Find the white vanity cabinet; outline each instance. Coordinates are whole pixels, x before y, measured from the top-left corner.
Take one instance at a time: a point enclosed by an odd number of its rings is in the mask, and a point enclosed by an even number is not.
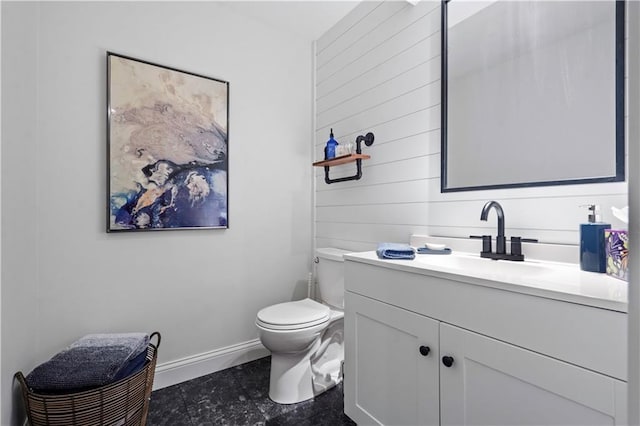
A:
[[[353,261],[348,256],[345,268],[345,364],[344,373],[345,413],[358,424],[417,425],[618,425],[626,423],[626,313],[487,287],[442,276],[407,272],[400,269]]]
[[[345,350],[345,413],[359,424],[412,425],[437,425],[439,421],[439,371],[438,358],[439,322],[423,316],[371,299],[347,292],[345,296],[345,342],[349,342],[349,348]]]
[[[441,358],[448,356],[454,360],[449,368],[440,363],[440,413],[442,425],[574,425],[578,426],[597,425],[626,425],[626,384],[619,380],[450,325],[441,322],[440,333],[440,344]]]

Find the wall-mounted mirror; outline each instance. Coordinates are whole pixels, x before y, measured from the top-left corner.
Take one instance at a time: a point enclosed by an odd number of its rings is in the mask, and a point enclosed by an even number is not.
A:
[[[624,1],[518,1],[442,0],[442,154],[441,187],[443,192],[515,187],[624,181]]]

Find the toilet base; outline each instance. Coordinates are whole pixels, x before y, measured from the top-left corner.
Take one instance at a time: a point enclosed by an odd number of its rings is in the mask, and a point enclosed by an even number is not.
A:
[[[343,320],[341,316],[329,325],[318,339],[307,349],[299,352],[271,352],[271,363],[269,397],[276,403],[285,404],[291,404],[301,402],[312,398],[334,387],[342,381],[342,365],[344,358],[343,335]]]
[[[310,356],[318,347],[319,341],[316,342],[310,349],[296,353],[272,353],[271,358],[270,383],[269,394],[270,399],[275,402],[281,404],[291,404],[301,402],[315,397],[313,382],[313,377],[311,369]]]

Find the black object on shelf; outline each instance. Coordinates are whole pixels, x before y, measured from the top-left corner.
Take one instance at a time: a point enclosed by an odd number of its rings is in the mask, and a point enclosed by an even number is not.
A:
[[[352,180],[359,180],[362,176],[362,158],[355,158],[356,168],[356,174],[352,176],[344,177],[333,179],[329,178],[330,165],[324,165],[325,177],[325,182],[328,184],[347,181]],[[374,133],[369,132],[365,135],[359,135],[356,139],[356,155],[362,155],[361,143],[364,142],[366,146],[371,146],[374,141]],[[326,156],[326,150],[325,153]]]

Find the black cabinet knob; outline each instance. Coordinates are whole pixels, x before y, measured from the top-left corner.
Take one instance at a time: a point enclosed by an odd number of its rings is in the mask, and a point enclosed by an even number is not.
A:
[[[427,356],[430,352],[430,348],[427,346],[420,346],[419,349],[420,354],[424,356]]]
[[[454,362],[454,358],[450,356],[444,356],[442,359],[443,364],[447,367],[451,367],[452,366]]]

